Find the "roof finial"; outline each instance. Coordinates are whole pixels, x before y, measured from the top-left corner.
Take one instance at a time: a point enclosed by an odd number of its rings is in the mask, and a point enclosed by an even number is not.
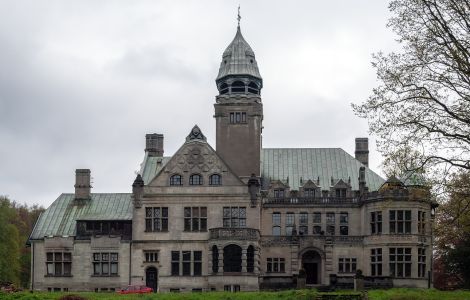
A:
[[[240,22],[241,18],[240,11],[240,4],[238,7],[238,14],[237,18],[238,22],[238,27],[240,27]]]

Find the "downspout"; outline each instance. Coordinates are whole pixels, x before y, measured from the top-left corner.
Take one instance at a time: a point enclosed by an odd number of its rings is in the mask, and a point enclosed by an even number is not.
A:
[[[130,245],[129,248],[129,275],[128,284],[131,285],[131,276],[132,260],[132,239],[129,244]]]
[[[34,291],[34,277],[35,271],[34,273],[35,257],[35,251],[34,242],[32,242],[31,245],[31,256],[32,254],[31,263],[31,291]]]

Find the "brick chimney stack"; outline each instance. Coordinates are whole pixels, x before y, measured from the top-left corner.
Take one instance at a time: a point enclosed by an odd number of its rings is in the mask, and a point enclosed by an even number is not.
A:
[[[356,138],[355,141],[355,158],[368,168],[369,157],[368,142],[368,138]]]
[[[91,173],[90,169],[76,169],[76,182],[74,186],[75,188],[75,199],[90,199],[91,197]]]
[[[146,146],[145,150],[148,154],[148,156],[162,157],[164,152],[164,138],[163,134],[160,134],[154,133],[152,134],[146,134]]]

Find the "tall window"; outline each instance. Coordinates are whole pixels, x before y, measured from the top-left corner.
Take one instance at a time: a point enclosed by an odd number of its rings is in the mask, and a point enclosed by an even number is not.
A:
[[[326,213],[326,222],[327,226],[326,229],[327,233],[331,235],[335,235],[335,213],[331,212],[327,212],[329,213]]]
[[[145,231],[150,232],[164,232],[168,231],[168,208],[166,207],[147,207],[146,210],[146,216],[145,221],[146,227]]]
[[[145,257],[145,262],[158,262],[158,251],[144,251]]]
[[[48,276],[71,276],[71,270],[72,258],[70,252],[46,252],[46,270]]]
[[[218,249],[216,245],[215,244],[212,248],[212,271],[213,273],[217,273],[219,268],[219,254]]]
[[[411,233],[411,210],[390,210],[390,233],[407,234]]]
[[[223,227],[246,227],[246,208],[244,207],[224,207],[223,210]]]
[[[321,234],[322,229],[321,224],[321,213],[319,212],[314,212],[312,216],[313,221],[312,219],[314,225],[313,226],[313,234]]]
[[[202,231],[207,231],[207,207],[185,207],[184,210],[184,231],[191,231],[195,232]]]
[[[273,212],[272,217],[272,234],[275,236],[280,236],[281,234],[281,213],[277,212]]]
[[[304,188],[304,197],[310,198],[314,198],[315,196],[315,189],[310,188],[306,188],[305,190]]]
[[[189,185],[202,185],[203,183],[203,177],[199,174],[191,174],[189,180]]]
[[[270,273],[284,273],[285,271],[285,258],[267,258],[267,272]]]
[[[371,254],[370,258],[371,264],[371,276],[382,276],[382,248],[375,248],[371,249]]]
[[[237,245],[232,244],[225,247],[224,250],[223,258],[224,262],[224,272],[241,272],[242,268],[241,263],[242,265],[242,248]]]
[[[284,198],[285,196],[285,190],[283,189],[274,189],[274,197],[277,198]]]
[[[107,253],[109,252],[98,252],[93,254],[93,275],[98,276],[118,276],[118,253],[113,252]]]
[[[247,256],[246,260],[247,266],[247,272],[254,272],[254,248],[251,244],[247,249]]]
[[[286,227],[286,235],[288,235],[288,236],[292,235],[293,230],[295,221],[295,214],[290,212],[287,212],[286,215],[286,223],[285,221]]]
[[[426,249],[424,248],[418,248],[418,277],[424,278],[426,273]]]
[[[171,251],[171,276],[200,276],[202,273],[202,251]]]
[[[347,235],[349,234],[348,227],[348,213],[346,212],[341,212],[340,215],[340,235]]]
[[[418,211],[418,233],[420,234],[424,234],[426,233],[425,229],[426,219],[425,220],[426,213],[423,211]]]
[[[176,174],[170,177],[170,185],[173,186],[179,186],[183,184],[182,180],[182,176],[178,174]]]
[[[308,213],[306,212],[300,212],[299,215],[299,234],[302,235],[308,235]]]
[[[230,123],[234,124],[235,123],[246,123],[246,112],[231,112],[230,115]]]
[[[223,184],[221,182],[221,175],[217,174],[213,174],[209,176],[209,185],[219,185]]]
[[[356,272],[357,263],[357,259],[355,258],[339,258],[338,265],[338,273],[352,273]]]
[[[402,278],[407,277],[411,277],[411,248],[389,248],[390,273],[392,277]]]
[[[370,215],[370,222],[371,234],[381,234],[382,232],[382,213],[381,211],[377,211],[375,212],[371,212]]]

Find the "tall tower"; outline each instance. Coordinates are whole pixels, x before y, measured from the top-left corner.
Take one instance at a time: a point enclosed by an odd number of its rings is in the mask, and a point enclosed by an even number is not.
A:
[[[238,25],[236,35],[224,52],[216,81],[219,94],[216,98],[215,108],[216,130],[216,151],[238,176],[246,178],[253,174],[260,177],[261,135],[262,131],[263,109],[260,94],[262,87],[262,79],[259,72],[254,52],[241,34],[240,26]]]

